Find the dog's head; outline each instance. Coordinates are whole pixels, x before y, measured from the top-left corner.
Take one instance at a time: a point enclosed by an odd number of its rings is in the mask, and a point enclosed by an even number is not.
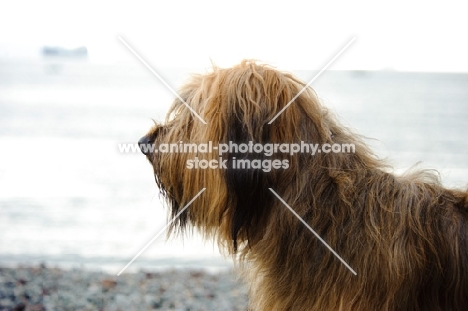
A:
[[[193,225],[209,236],[213,235],[232,252],[236,252],[239,246],[252,245],[261,239],[267,228],[265,224],[272,215],[271,211],[278,202],[268,188],[274,189],[292,204],[305,199],[300,197],[312,191],[308,188],[322,184],[320,171],[332,166],[334,160],[326,161],[323,154],[298,153],[294,154],[278,151],[280,144],[306,143],[323,144],[347,138],[320,103],[313,90],[292,75],[251,61],[244,61],[240,65],[227,69],[214,68],[212,73],[194,76],[179,90],[180,98],[175,100],[167,116],[165,124],[156,124],[140,141],[140,145],[153,167],[157,185],[168,202],[173,217],[190,204],[177,218],[172,229]],[[220,153],[220,144],[230,147],[245,144],[249,150],[232,148]],[[272,152],[257,152],[261,145],[273,148]],[[193,198],[205,187],[204,192],[192,202]],[[148,143],[156,148],[152,151],[146,148]],[[308,175],[315,170],[315,177]]]

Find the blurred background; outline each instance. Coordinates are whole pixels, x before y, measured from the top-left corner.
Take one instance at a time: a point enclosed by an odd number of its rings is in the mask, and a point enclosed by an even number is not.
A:
[[[419,167],[438,169],[444,185],[466,189],[468,181],[468,141],[466,134],[468,115],[468,44],[466,40],[467,19],[461,1],[447,1],[442,5],[419,1],[410,2],[394,1],[388,5],[360,0],[346,3],[327,2],[319,5],[289,0],[288,5],[264,1],[227,3],[210,1],[134,2],[122,7],[110,1],[97,2],[21,1],[0,4],[0,265],[34,264],[43,263],[65,267],[83,267],[117,272],[166,225],[167,215],[154,182],[151,168],[145,157],[138,153],[119,153],[118,143],[135,143],[152,125],[153,119],[162,121],[174,95],[118,40],[119,35],[142,56],[174,90],[193,72],[205,72],[214,63],[223,67],[234,65],[246,57],[261,60],[282,70],[291,71],[308,82],[355,36],[354,41],[312,85],[324,103],[338,115],[344,124],[370,139],[368,143],[400,173],[420,162]],[[166,241],[164,233],[130,266],[129,270],[189,267],[212,269],[230,268],[231,263],[220,256],[213,243],[203,243],[198,236]]]

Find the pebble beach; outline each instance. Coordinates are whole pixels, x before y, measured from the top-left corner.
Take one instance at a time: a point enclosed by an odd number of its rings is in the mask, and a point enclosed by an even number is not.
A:
[[[100,272],[77,269],[67,270],[40,265],[31,267],[0,268],[0,311],[44,311],[63,310],[84,311],[90,310],[111,311],[144,310],[182,310],[186,311],[205,310],[246,310],[248,304],[247,287],[238,280],[234,272],[228,271],[212,273],[201,270],[171,270],[156,272],[141,271],[136,273],[125,273],[119,276]]]

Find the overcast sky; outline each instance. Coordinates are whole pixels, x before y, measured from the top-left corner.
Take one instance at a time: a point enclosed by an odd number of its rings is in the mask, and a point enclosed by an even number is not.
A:
[[[222,66],[229,66],[247,57],[262,60],[282,68],[295,69],[319,69],[355,36],[354,41],[329,69],[388,69],[418,71],[459,71],[468,72],[468,45],[467,38],[468,22],[466,5],[459,1],[446,1],[433,4],[426,1],[394,1],[384,4],[377,1],[350,1],[346,2],[322,1],[318,4],[311,1],[268,2],[264,1],[182,1],[126,2],[126,6],[117,5],[112,1],[96,1],[83,0],[70,4],[60,1],[21,1],[3,2],[0,6],[0,58],[24,57],[37,56],[39,48],[44,45],[87,46],[89,50],[90,60],[97,62],[135,61],[135,59],[117,38],[121,36],[154,66],[204,67],[209,66],[210,60]]]

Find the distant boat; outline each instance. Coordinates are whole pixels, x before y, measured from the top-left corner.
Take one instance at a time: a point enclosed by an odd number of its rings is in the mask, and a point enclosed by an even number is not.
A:
[[[42,55],[46,57],[57,57],[78,58],[87,58],[88,54],[88,49],[84,46],[79,47],[72,49],[56,46],[55,47],[49,46],[44,46],[42,50]]]

